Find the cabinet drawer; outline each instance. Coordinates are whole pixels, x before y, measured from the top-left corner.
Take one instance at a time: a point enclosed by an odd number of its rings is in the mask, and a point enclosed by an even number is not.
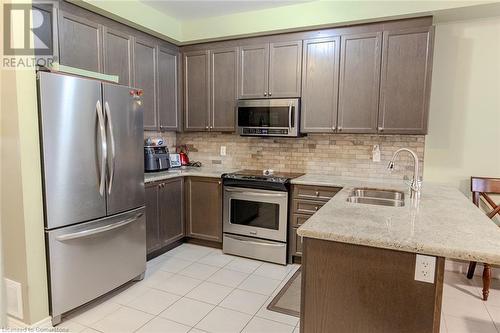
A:
[[[292,247],[291,254],[293,256],[302,256],[302,236],[301,238],[298,234],[297,236],[297,228],[292,228],[292,234],[293,234],[291,242],[291,249]]]
[[[311,215],[313,214],[321,208],[325,203],[325,202],[320,201],[304,200],[300,200],[294,199],[293,202],[293,206],[292,208],[294,213],[303,214],[307,214]]]
[[[292,214],[291,221],[291,225],[294,227],[299,227],[308,220],[311,215],[304,215],[296,214]]]
[[[322,201],[327,201],[331,199],[341,188],[334,187],[312,186],[295,185],[293,188],[293,197],[300,199],[310,199]]]

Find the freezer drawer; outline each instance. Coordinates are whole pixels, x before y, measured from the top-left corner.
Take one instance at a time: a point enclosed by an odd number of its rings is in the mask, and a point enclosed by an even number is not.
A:
[[[50,270],[50,303],[52,316],[55,317],[86,303],[108,292],[143,273],[146,268],[145,208],[141,208],[113,216],[73,226],[46,232]]]

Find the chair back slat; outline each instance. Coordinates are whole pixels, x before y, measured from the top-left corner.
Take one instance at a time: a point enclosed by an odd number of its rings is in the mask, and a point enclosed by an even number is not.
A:
[[[475,205],[479,207],[480,203],[480,197],[482,196],[485,200],[491,207],[492,211],[488,212],[487,215],[491,220],[496,214],[500,215],[500,204],[497,205],[491,198],[488,194],[500,194],[500,178],[471,177],[471,182],[472,200]]]
[[[500,194],[500,178],[493,178],[475,177],[471,177],[471,191],[474,192],[491,193]]]

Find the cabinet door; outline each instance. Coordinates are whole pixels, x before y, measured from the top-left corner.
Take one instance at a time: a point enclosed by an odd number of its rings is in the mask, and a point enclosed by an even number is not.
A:
[[[305,133],[319,132],[328,133],[335,131],[337,123],[337,110],[338,90],[340,37],[332,37],[330,38],[316,39],[304,41],[303,56],[302,92],[301,107],[301,131]]]
[[[146,236],[147,252],[148,254],[160,247],[159,234],[159,210],[158,201],[159,189],[160,185],[156,184],[146,184],[145,189],[146,215]]]
[[[59,17],[58,28],[59,34],[60,64],[96,72],[102,72],[102,27],[101,25],[85,19],[65,13],[64,11],[59,11]]]
[[[187,235],[194,238],[220,242],[222,241],[222,187],[220,179],[212,178],[190,177],[186,181],[186,215]]]
[[[341,41],[340,73],[339,92],[338,115],[338,122],[337,131],[345,133],[377,133],[377,127],[381,57],[381,50],[382,32],[371,33],[342,36]]]
[[[183,178],[176,178],[163,182],[159,192],[159,208],[160,212],[159,231],[159,235],[161,246],[164,246],[176,241],[184,237],[183,208],[184,195],[183,186]]]
[[[211,116],[210,129],[220,131],[235,131],[235,118],[237,95],[237,63],[238,55],[237,48],[223,49],[210,51],[211,88],[210,105],[210,114]]]
[[[273,98],[284,97],[300,97],[301,77],[302,55],[302,41],[294,41],[290,42],[270,43],[270,50],[269,77],[269,83],[268,96]]]
[[[103,30],[103,45],[104,67],[104,73],[119,76],[119,83],[123,85],[132,86],[134,85],[132,65],[133,67],[133,37],[124,33],[104,27]]]
[[[143,121],[145,130],[158,130],[157,99],[157,79],[156,75],[157,71],[157,49],[154,44],[136,39],[134,45],[134,67],[135,87],[143,89],[143,106],[144,114]]]
[[[159,48],[158,57],[158,85],[159,89],[158,98],[158,105],[160,130],[169,130],[174,131],[179,129],[180,121],[179,122],[180,106],[179,72],[180,54],[176,51],[165,48]]]
[[[382,62],[380,96],[379,117],[378,122],[379,132],[386,133],[413,134],[427,134],[428,109],[429,104],[432,62],[433,38],[433,27],[424,27],[393,31],[384,31],[383,38]]]
[[[184,53],[184,100],[185,122],[185,129],[188,131],[207,131],[209,128],[209,98],[210,94],[209,65],[209,51],[194,51]]]
[[[240,48],[239,77],[239,98],[243,99],[248,98],[262,98],[267,97],[268,89],[269,51],[269,44],[245,46]]]

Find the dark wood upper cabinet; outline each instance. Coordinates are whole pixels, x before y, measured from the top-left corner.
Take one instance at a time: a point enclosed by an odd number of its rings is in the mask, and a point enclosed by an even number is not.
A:
[[[269,83],[268,96],[272,98],[287,97],[300,97],[302,57],[302,41],[293,41],[291,42],[287,42],[271,43],[269,49],[270,53],[269,70]]]
[[[102,72],[102,26],[89,20],[69,14],[60,9],[58,18],[59,44],[59,48],[60,64],[96,72]]]
[[[210,87],[209,50],[185,52],[184,55],[184,95],[185,127],[185,131],[209,131],[209,107]]]
[[[159,229],[159,238],[162,247],[170,244],[184,237],[184,214],[183,210],[184,194],[184,185],[183,178],[181,177],[162,181],[159,193]]]
[[[427,134],[427,126],[431,79],[433,40],[434,30],[433,26],[390,31],[384,31],[383,36],[382,67],[381,72],[380,101],[378,123],[380,133],[414,134]]]
[[[134,86],[133,73],[133,37],[124,33],[105,27],[103,29],[103,43],[104,73],[114,75],[118,75],[120,84],[130,86]]]
[[[327,38],[315,39],[304,41],[303,54],[302,92],[301,107],[301,132],[306,133],[320,132],[331,133],[335,131],[337,124],[337,111],[339,72],[340,42],[340,37],[331,37]]]
[[[175,131],[180,129],[180,114],[182,95],[181,97],[179,86],[181,56],[179,52],[166,48],[160,47],[158,51],[158,101],[159,123],[160,130],[164,131],[165,130]]]
[[[376,133],[379,102],[379,92],[381,56],[382,32],[359,34],[341,36],[340,78],[339,85],[338,120],[337,132],[348,133]]]
[[[249,98],[262,98],[267,97],[268,88],[269,58],[269,43],[257,45],[243,46],[240,49],[239,76],[238,97],[242,99]]]
[[[230,48],[218,49],[210,51],[210,74],[211,79],[210,109],[210,130],[223,131],[235,131],[235,119],[237,95],[238,56],[238,48]]]
[[[222,189],[221,180],[216,178],[189,177],[185,179],[186,201],[186,218],[187,236],[194,238],[220,242],[222,242]]]
[[[157,46],[152,43],[137,39],[135,39],[134,48],[134,69],[135,87],[143,89],[143,98],[142,102],[144,112],[143,121],[145,130],[158,130],[157,96]]]
[[[150,253],[160,248],[159,230],[159,226],[160,214],[158,201],[160,185],[158,184],[146,184],[145,189],[146,218],[146,239],[147,253]]]

